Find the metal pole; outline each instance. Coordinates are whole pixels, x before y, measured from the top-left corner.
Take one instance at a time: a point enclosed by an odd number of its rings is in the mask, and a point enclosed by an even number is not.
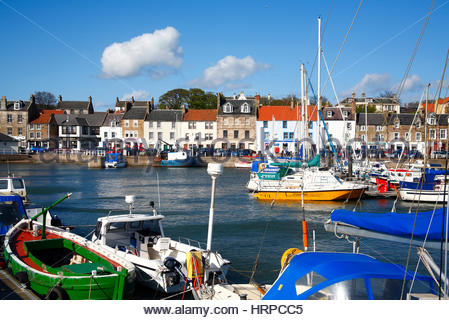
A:
[[[318,70],[317,74],[318,74],[317,82],[318,80],[317,89],[317,94],[318,92],[317,99],[317,107],[318,111],[321,111],[321,17],[318,17],[318,61],[317,66]],[[320,124],[318,121],[318,130],[319,134],[318,141],[319,141],[318,148],[318,152],[320,151],[321,147],[321,138],[322,136],[321,131]]]
[[[213,224],[214,208],[215,188],[216,182],[216,178],[215,176],[211,176],[212,180],[211,203],[210,205],[209,218],[208,232],[207,243],[207,251],[211,251],[211,247],[213,230]]]

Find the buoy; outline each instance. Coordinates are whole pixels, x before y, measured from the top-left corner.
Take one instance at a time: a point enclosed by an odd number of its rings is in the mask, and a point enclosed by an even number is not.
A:
[[[307,224],[306,220],[303,220],[302,223],[303,238],[304,250],[307,251],[308,249],[308,239]]]
[[[283,270],[290,262],[293,257],[294,256],[302,252],[304,252],[303,251],[297,248],[288,248],[283,254],[281,260],[281,269]]]

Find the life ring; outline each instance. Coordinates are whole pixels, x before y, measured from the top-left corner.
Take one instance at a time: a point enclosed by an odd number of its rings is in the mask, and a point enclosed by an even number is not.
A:
[[[267,167],[266,163],[260,163],[259,166],[259,172],[263,170]]]
[[[68,300],[70,299],[67,293],[62,287],[58,286],[53,286],[55,287],[50,288],[47,293],[45,299],[48,300]]]
[[[303,251],[297,248],[289,248],[291,249],[287,249],[283,254],[281,260],[281,270],[285,269],[285,268],[290,262],[293,257],[298,254],[302,252],[304,252]]]

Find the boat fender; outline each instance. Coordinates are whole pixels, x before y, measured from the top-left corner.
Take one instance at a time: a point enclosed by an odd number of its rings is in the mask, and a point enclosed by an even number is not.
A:
[[[296,255],[302,252],[304,252],[303,251],[297,248],[288,248],[283,254],[281,260],[281,270],[284,270],[286,266],[290,263],[291,259]]]
[[[20,271],[15,274],[15,279],[21,283],[21,284],[25,284],[28,288],[29,281],[28,274],[24,271]]]
[[[259,172],[263,171],[267,166],[266,163],[260,163],[259,166]]]
[[[68,300],[70,299],[67,293],[62,287],[58,286],[55,286],[49,289],[45,298],[47,300]]]

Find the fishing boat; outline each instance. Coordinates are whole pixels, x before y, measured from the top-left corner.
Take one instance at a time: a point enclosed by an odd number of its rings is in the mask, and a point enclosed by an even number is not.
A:
[[[126,201],[130,206],[128,214],[106,216],[98,219],[95,233],[92,238],[93,242],[108,252],[115,254],[135,265],[137,273],[137,280],[140,284],[163,293],[172,293],[179,292],[186,288],[187,275],[192,275],[191,263],[193,258],[201,265],[199,273],[204,273],[210,277],[224,275],[227,271],[230,262],[222,258],[219,253],[207,251],[197,241],[197,246],[192,245],[191,239],[186,243],[172,239],[164,234],[162,225],[163,215],[158,214],[151,201],[152,213],[136,213],[132,212],[135,196],[127,196]]]
[[[27,192],[24,179],[23,178],[14,176],[9,174],[7,177],[0,177],[0,195],[19,195],[25,203],[29,202],[29,200],[27,196]]]
[[[206,165],[201,159],[197,157],[193,157],[190,153],[190,151],[186,151],[182,151],[166,152],[162,152],[159,156],[155,157],[152,166],[157,167],[202,167]]]
[[[135,269],[132,264],[82,237],[74,234],[67,230],[52,226],[47,226],[45,217],[48,210],[68,198],[71,194],[67,195],[42,211],[37,215],[29,219],[23,219],[11,228],[5,236],[4,247],[4,257],[7,267],[15,278],[40,296],[50,300],[57,299],[63,300],[70,299],[78,300],[85,299],[123,299],[131,296],[134,290]],[[44,217],[42,224],[37,222],[39,215]]]
[[[106,154],[105,159],[104,165],[106,169],[111,168],[122,168],[126,167],[127,163],[122,153],[115,153],[111,152]]]
[[[445,182],[448,178],[445,170],[426,169],[424,174],[418,181],[408,182],[401,182],[398,189],[401,200],[408,201],[433,202],[431,203],[448,201],[448,187],[445,187]]]

